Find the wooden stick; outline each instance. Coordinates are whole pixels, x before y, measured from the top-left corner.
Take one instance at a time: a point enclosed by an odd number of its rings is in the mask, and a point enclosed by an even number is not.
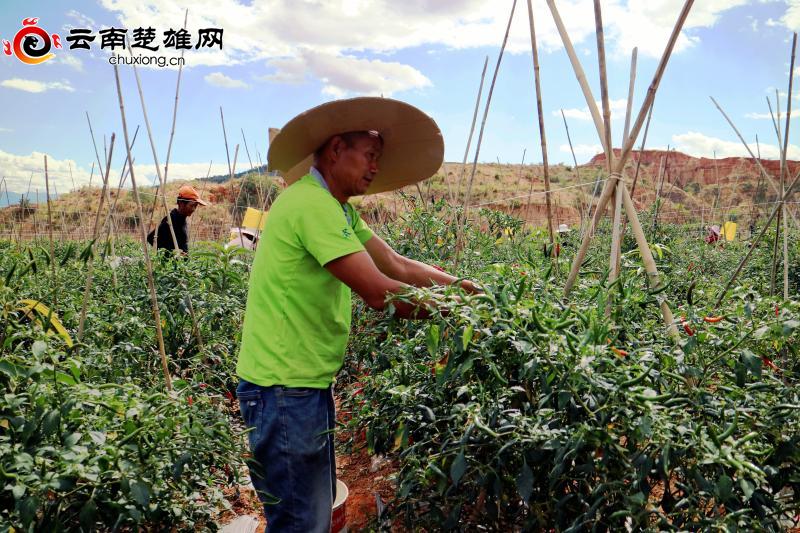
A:
[[[643,261],[650,285],[653,289],[658,289],[663,286],[656,265],[637,215],[636,209],[626,187],[621,183],[621,188],[623,192],[623,200],[628,219],[630,222],[632,231],[636,239]],[[680,340],[680,336],[676,326],[674,318],[670,308],[666,300],[662,295],[659,299],[659,305],[665,325],[669,334],[676,343]]]
[[[623,145],[614,173],[618,175],[623,168],[655,96],[656,91],[682,27],[693,4],[693,0],[686,0],[655,73],[631,132]],[[646,271],[654,288],[662,288],[661,282],[656,265],[646,239],[639,223],[635,209],[627,189],[623,183],[623,199],[642,257]],[[583,240],[574,260],[565,288],[565,296],[568,295],[575,281],[589,244],[591,234],[617,183],[618,179],[609,179],[606,183],[588,232],[584,235]],[[597,128],[599,133],[603,130],[596,104],[584,76],[577,75],[580,63],[569,42],[569,38],[560,21],[553,0],[547,0],[568,53],[575,69],[578,79],[581,84]],[[667,303],[664,299],[660,305],[663,318],[671,336],[676,340],[678,335],[671,312]]]
[[[172,390],[171,378],[169,373],[167,357],[165,350],[160,313],[149,250],[146,239],[142,206],[135,178],[134,167],[130,166],[130,173],[134,197],[137,207],[137,214],[139,218],[140,235],[144,253],[148,284],[160,357],[167,390]],[[131,155],[122,94],[117,65],[114,65],[115,80],[120,108],[125,145],[129,160],[133,159]]]
[[[462,183],[466,170],[466,164],[472,139],[474,132],[480,102],[481,98],[483,85],[485,80],[485,76],[488,63],[488,56],[486,56],[481,76],[481,79],[477,96],[471,125],[467,143],[459,177],[456,188],[455,196],[456,196],[455,200],[460,200]]]
[[[44,167],[46,190],[46,199],[48,224],[49,246],[52,281],[52,288],[53,292],[52,299],[53,302],[52,307],[54,312],[58,306],[58,280],[56,266],[57,261],[55,255],[53,235],[53,229],[51,209],[50,191],[49,186],[49,177],[47,159],[46,153],[44,156]]]
[[[639,157],[637,158],[635,171],[630,190],[631,199],[634,199],[636,187],[640,171],[641,161],[647,138],[654,107],[654,101],[648,112],[648,116],[646,122],[642,141],[639,150]],[[626,229],[627,221],[624,221],[622,233],[624,236]]]
[[[619,181],[619,174],[612,173],[614,157],[611,130],[611,115],[608,90],[604,37],[601,6],[599,0],[594,0],[594,7],[599,73],[601,89],[601,97],[603,109],[603,133],[605,141],[603,143],[606,155],[606,166],[610,179],[614,180],[615,200],[614,204],[611,249],[609,261],[609,281],[614,282],[618,276],[619,254],[621,243],[620,231],[621,227],[622,192]],[[610,316],[610,298],[605,313]]]
[[[532,5],[531,0],[527,0],[528,13],[532,53],[535,85],[538,122],[540,137],[542,154],[545,194],[546,211],[548,227],[549,240],[551,248],[551,255],[555,268],[556,274],[558,269],[558,254],[555,248],[556,242],[552,216],[549,170],[547,147],[542,100],[542,95],[540,79],[540,66],[539,62]],[[533,178],[531,178],[530,188],[526,206],[525,217],[526,222],[529,214],[533,185]]]
[[[137,67],[134,63],[133,70],[141,105],[145,124],[157,174],[162,192],[163,190],[162,200],[168,226],[173,243],[174,253],[180,253],[176,236],[171,216],[166,201],[166,175],[162,173],[160,166],[154,141],[148,117],[144,98]],[[157,234],[153,240],[154,247],[157,247]],[[129,46],[129,52],[132,52]],[[174,122],[173,124],[173,132],[174,130]],[[133,180],[133,172],[131,176]]]
[[[94,253],[89,254],[88,260],[86,278],[79,322],[78,335],[79,344],[83,339],[85,322],[89,298],[93,281],[93,275]],[[115,141],[115,134],[112,133],[106,166],[106,170],[103,174],[103,191],[101,194],[95,217],[92,233],[92,239],[91,246],[94,247],[94,243],[98,235],[100,215],[102,211],[105,197],[104,193],[107,188],[111,162]]]
[[[607,153],[608,148],[604,131],[603,121],[600,115],[594,98],[589,87],[584,71],[575,51],[562,20],[553,0],[546,0],[554,21],[572,65],[574,73],[583,92],[585,99],[589,102],[588,107],[604,150]]]
[[[789,199],[793,193],[800,179],[800,171],[798,171],[789,187],[786,191],[779,199],[772,211],[770,216],[764,225],[756,238],[752,243],[746,255],[740,262],[737,268],[726,285],[720,293],[714,305],[714,309],[718,308],[724,298],[732,285],[756,248],[761,239],[765,234],[771,223],[778,214],[780,204]]]
[[[487,118],[496,81],[505,48],[508,38],[517,0],[514,0],[508,22],[502,45],[499,53],[492,80],[488,94],[478,138],[471,174],[466,193],[463,208],[462,221],[459,227],[456,244],[456,253],[454,263],[454,270],[458,267],[460,256],[464,230],[467,221],[472,187],[477,167],[477,163]]]
[[[693,3],[693,0],[686,0],[660,61],[628,138],[623,145],[617,165],[618,172],[623,168],[655,97],[658,86],[665,70],[672,51]],[[583,261],[596,225],[612,194],[615,180],[606,181],[588,230],[584,235],[581,245],[573,261],[572,267],[564,288],[565,296],[569,294],[577,278],[578,272]],[[587,98],[587,104],[592,112],[592,116],[599,115],[596,103],[583,76],[584,93]],[[568,47],[569,37],[561,24],[559,31],[568,51],[572,50],[571,59],[574,65],[580,65],[578,58],[574,54],[571,44]],[[559,18],[553,0],[547,0],[555,19]],[[600,122],[596,121],[598,132],[602,131]],[[647,252],[641,250],[643,256],[650,251],[647,247]]]
[[[576,157],[570,135],[563,108],[560,110],[566,133],[574,165],[576,183],[580,183],[580,176]],[[581,227],[581,234],[583,233],[584,221],[588,217],[591,204],[591,199],[584,202],[583,211],[581,214],[580,229]],[[581,188],[581,193],[585,196],[585,192]],[[582,215],[584,211],[586,215]]]
[[[784,141],[781,162],[781,194],[785,193],[785,184],[787,168],[788,144],[792,106],[793,78],[797,40],[797,32],[793,34],[792,48],[789,73],[789,82],[787,100],[787,104],[786,121],[784,131]],[[789,285],[788,280],[789,259],[788,250],[788,236],[787,217],[783,215],[783,297],[785,301],[789,299],[788,289]],[[786,210],[783,200],[780,205],[782,210]]]
[[[632,52],[630,74],[628,96],[626,110],[625,123],[623,133],[623,142],[629,136],[630,122],[630,118],[632,111],[632,106],[636,72],[638,49],[634,48]],[[621,251],[621,243],[626,230],[626,222],[623,218],[619,231],[619,235],[617,239],[616,247],[613,247],[614,238],[612,233],[612,259],[614,263],[612,270],[614,275],[613,279],[617,278],[620,271]],[[622,196],[621,191],[617,191],[615,198],[614,216],[615,218],[615,230],[616,228],[616,219],[622,219]]]
[[[101,177],[105,184],[109,178],[108,174],[108,170],[103,174],[103,166],[100,160],[93,132],[91,121],[87,111],[86,113],[87,123],[88,123],[93,145],[95,150],[96,157],[99,171],[101,172]],[[110,193],[105,185],[101,191],[101,195],[105,194],[109,207],[111,204]],[[117,285],[116,271],[112,269],[112,286],[116,291]],[[114,241],[112,238],[110,244],[112,255],[116,256]]]

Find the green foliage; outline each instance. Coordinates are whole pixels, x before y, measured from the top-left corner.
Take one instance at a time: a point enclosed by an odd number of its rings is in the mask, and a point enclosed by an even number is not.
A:
[[[142,258],[134,244],[118,243],[118,252],[129,254],[127,259],[114,263],[96,260],[83,341],[68,349],[60,336],[48,334],[18,311],[20,298],[28,297],[50,303],[53,297],[47,252],[37,247],[19,249],[3,242],[0,269],[0,385],[4,391],[0,401],[0,522],[27,531],[161,528],[214,529],[214,518],[226,504],[221,488],[238,480],[244,446],[241,433],[231,428],[231,394],[236,382],[233,370],[246,286],[246,265],[212,251],[184,261],[158,256],[154,263],[166,347],[175,391],[166,394],[155,342],[155,333]],[[85,263],[94,251],[71,244],[58,246],[58,314],[75,340],[85,280]],[[203,345],[198,344],[187,305],[191,294]]]

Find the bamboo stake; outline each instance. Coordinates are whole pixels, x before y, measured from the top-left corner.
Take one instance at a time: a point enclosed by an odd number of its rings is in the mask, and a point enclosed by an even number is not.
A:
[[[466,170],[466,164],[474,131],[482,93],[483,86],[485,79],[486,70],[488,65],[488,56],[486,56],[481,76],[478,93],[476,99],[475,107],[467,143],[459,177],[456,188],[455,199],[456,201],[460,199],[462,183]]]
[[[610,268],[609,281],[613,282],[618,278],[618,268],[619,261],[618,256],[621,245],[620,231],[621,223],[622,191],[620,185],[619,174],[613,173],[614,157],[611,130],[611,115],[608,90],[604,37],[601,6],[599,0],[594,0],[594,7],[599,73],[601,89],[601,97],[603,109],[603,130],[606,159],[606,166],[610,179],[614,181],[615,201],[613,213],[612,239],[609,263]],[[606,314],[610,316],[610,299],[609,304],[606,308]]]
[[[622,170],[647,115],[675,44],[693,3],[693,0],[686,0],[671,35],[647,92],[630,134],[623,145],[617,165],[617,170]],[[613,187],[609,179],[604,187],[588,230],[584,235],[581,245],[574,259],[570,273],[564,288],[565,296],[569,294],[577,278],[578,272],[583,261],[596,225],[612,194]],[[583,81],[584,95],[588,93],[587,104],[593,110],[592,115],[599,115],[596,104],[584,76]],[[571,59],[574,64],[580,65],[579,61],[575,55],[571,45],[566,45],[570,41],[562,23],[559,32],[567,50],[572,50]],[[553,0],[547,0],[555,19],[559,18]],[[643,256],[650,255],[649,247],[640,251]],[[601,132],[600,123],[596,122],[596,126]],[[658,277],[656,269],[654,277]],[[655,268],[654,261],[651,267]],[[650,267],[645,263],[646,268]]]
[[[772,259],[770,273],[770,288],[769,293],[771,297],[775,294],[776,286],[776,279],[778,252],[781,232],[781,222],[783,218],[783,205],[779,202],[778,209],[775,237],[773,245]],[[768,96],[767,101],[778,142],[780,153],[780,160],[781,196],[783,193],[783,172],[784,158],[780,127],[780,106],[778,90],[776,88],[776,98],[777,120],[774,114]]]
[[[147,245],[142,206],[135,178],[133,167],[131,166],[130,174],[134,196],[136,203],[143,249],[152,309],[155,323],[159,352],[167,390],[172,391],[171,378],[169,372],[162,331],[160,312],[157,298],[149,249]],[[114,65],[114,71],[121,116],[125,144],[129,160],[132,160],[130,149],[122,94],[117,65]]]
[[[786,122],[784,130],[784,141],[782,153],[781,176],[781,194],[785,193],[785,181],[787,169],[788,143],[792,105],[793,79],[797,39],[796,31],[793,35],[792,48],[789,73],[789,82],[787,100]],[[788,291],[788,270],[789,266],[788,245],[788,236],[787,217],[783,215],[783,296],[784,300],[788,300],[789,296]],[[781,203],[781,209],[786,210],[783,200]]]
[[[103,166],[100,160],[90,118],[87,111],[86,116],[92,141],[95,151],[98,167],[102,175],[101,177],[105,183],[109,180],[108,171],[103,174]],[[107,200],[110,206],[111,205],[110,196],[106,185],[101,191],[101,195],[105,194]],[[116,291],[117,283],[116,271],[112,269],[112,286]],[[110,242],[112,255],[116,255],[113,238]]]
[[[789,187],[776,204],[770,216],[762,228],[755,240],[750,247],[746,255],[742,259],[728,282],[719,295],[713,307],[717,309],[726,295],[732,285],[756,248],[761,239],[764,235],[772,222],[778,214],[780,202],[784,202],[790,197],[799,181],[800,183],[800,172],[798,172],[793,181]]]
[[[527,0],[528,14],[535,84],[536,100],[543,166],[546,211],[548,227],[549,241],[551,248],[551,257],[554,264],[556,275],[558,271],[558,254],[556,248],[556,239],[553,225],[549,171],[547,147],[542,100],[542,95],[540,77],[540,66],[539,62],[532,5],[531,0]],[[525,213],[525,221],[528,217],[533,187],[533,178],[531,178],[530,188]]]
[[[576,183],[580,183],[580,175],[577,162],[566,119],[562,108],[560,109],[572,157],[574,166]],[[584,206],[581,206],[580,216],[581,215],[580,225],[581,233],[583,233],[584,223],[585,219],[588,218],[589,209],[592,201],[585,199],[585,192],[581,188],[581,193],[584,198]]]
[[[588,84],[584,71],[575,51],[562,20],[553,0],[546,0],[554,21],[572,65],[574,73],[582,90],[586,100],[591,102],[588,107],[604,150],[607,153],[608,148],[606,144],[606,139],[604,131],[603,122]]]
[[[181,50],[181,61],[179,66],[175,94],[175,99],[173,107],[172,126],[167,151],[164,170],[163,183],[163,187],[159,184],[156,189],[151,210],[149,216],[147,226],[148,230],[153,224],[153,219],[156,208],[160,189],[166,197],[166,184],[168,172],[168,167],[171,153],[171,149],[174,137],[178,105],[179,101],[179,93],[182,74],[183,61],[185,50]],[[177,251],[177,242],[174,238],[174,231],[166,204],[166,198],[164,198],[164,207],[167,217],[175,248]],[[185,11],[185,16],[183,29],[185,30],[187,26],[188,16],[188,7]],[[157,239],[154,238],[153,246],[155,251],[157,248]],[[137,82],[137,86],[139,85],[138,72],[136,75]],[[159,181],[161,183],[161,175],[158,173]],[[132,57],[132,50],[128,48]],[[145,104],[142,102],[143,110]],[[136,72],[135,65],[133,70]]]
[[[637,159],[635,172],[630,191],[631,198],[635,199],[635,192],[640,170],[642,156],[645,148],[654,106],[654,101],[648,112],[648,115],[644,130],[642,142],[639,149],[639,156]],[[622,234],[625,235],[627,221],[624,221]]]
[[[55,255],[53,235],[53,229],[51,209],[50,191],[49,186],[49,177],[47,159],[47,155],[44,155],[44,167],[46,190],[47,216],[48,222],[49,248],[52,280],[53,292],[52,298],[53,302],[52,308],[54,312],[58,306],[58,280],[56,266],[57,261]]]
[[[471,174],[467,189],[463,207],[462,220],[459,229],[456,244],[456,253],[454,263],[454,270],[458,267],[460,256],[464,230],[467,220],[472,187],[474,181],[481,144],[490,106],[494,88],[505,48],[508,38],[517,0],[514,0],[509,18],[502,45],[499,53],[492,80],[488,94],[478,138]]]
[[[155,144],[147,113],[146,107],[137,67],[134,63],[133,69],[143,114],[145,124],[157,174],[161,189],[164,193],[162,196],[162,201],[174,249],[174,253],[179,253],[178,243],[169,209],[166,203],[166,175],[161,172]],[[153,240],[154,247],[157,247],[157,235]],[[132,52],[129,46],[129,52]],[[174,131],[174,122],[173,124],[173,133]],[[133,179],[133,172],[131,176]]]
[[[79,344],[83,339],[85,322],[89,298],[93,281],[93,276],[94,252],[89,254],[87,266],[86,280],[80,314],[78,333],[78,338]],[[106,170],[103,176],[103,192],[100,196],[100,200],[97,209],[92,234],[92,239],[90,246],[94,247],[95,240],[97,240],[99,220],[103,207],[103,203],[105,198],[104,194],[108,184],[108,179],[115,141],[115,134],[111,134],[110,147],[106,164]]]
[[[621,251],[621,245],[626,229],[626,221],[622,219],[622,195],[621,191],[617,190],[615,196],[615,205],[614,209],[615,225],[616,230],[616,221],[620,219],[621,225],[616,241],[616,246],[614,246],[614,239],[612,233],[612,253],[611,258],[613,262],[612,271],[614,280],[618,277],[620,271]],[[625,123],[623,133],[623,142],[629,136],[630,122],[630,118],[632,111],[632,106],[636,72],[638,49],[634,48],[632,52],[628,96],[626,110]]]
[[[750,147],[744,139],[735,125],[718,103],[711,95],[710,98],[714,104],[732,128],[756,164],[765,180],[770,184],[776,193],[780,196],[781,192],[779,186],[774,181],[764,168],[759,158],[754,155]]]

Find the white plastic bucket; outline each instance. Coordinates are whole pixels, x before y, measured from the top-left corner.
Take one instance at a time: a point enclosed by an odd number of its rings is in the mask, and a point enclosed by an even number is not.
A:
[[[349,490],[344,482],[337,478],[336,485],[336,495],[332,510],[331,533],[347,533],[346,506],[346,501],[349,494]]]

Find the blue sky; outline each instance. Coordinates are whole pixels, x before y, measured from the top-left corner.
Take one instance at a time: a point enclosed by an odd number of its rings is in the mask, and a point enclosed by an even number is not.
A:
[[[438,122],[444,134],[447,161],[462,161],[484,59],[490,57],[479,120],[513,1],[411,0],[268,1],[248,0],[76,0],[69,2],[4,0],[0,21],[0,38],[12,41],[26,17],[39,17],[38,26],[65,39],[71,27],[92,29],[154,27],[158,33],[182,27],[185,7],[189,7],[188,28],[195,39],[199,27],[223,28],[223,50],[187,50],[182,77],[177,122],[170,163],[171,180],[204,176],[213,160],[212,174],[228,172],[219,111],[224,110],[231,156],[237,143],[242,145],[236,170],[248,168],[242,137],[243,129],[253,159],[266,157],[268,127],[279,127],[302,110],[334,98],[368,94],[391,96],[419,106]],[[707,0],[696,2],[658,92],[648,143],[653,148],[673,147],[693,155],[747,155],[739,140],[707,97],[714,95],[754,147],[757,134],[765,157],[777,157],[777,142],[765,99],[780,89],[781,108],[785,110],[792,31],[800,27],[800,1]],[[29,183],[44,190],[43,154],[48,154],[50,175],[60,192],[88,182],[94,154],[84,113],[89,112],[102,155],[103,138],[117,133],[112,179],[117,181],[124,157],[119,109],[109,53],[100,49],[98,36],[90,51],[54,48],[55,57],[39,65],[27,65],[0,52],[0,178],[5,177],[10,191],[25,192]],[[518,2],[508,46],[499,71],[479,160],[519,163],[526,149],[526,162],[541,162],[526,2]],[[612,126],[615,146],[620,146],[632,46],[639,47],[634,113],[639,107],[682,3],[674,0],[638,1],[603,2],[611,100],[616,102]],[[559,109],[564,109],[580,163],[600,150],[594,126],[545,2],[534,0],[550,162],[572,162]],[[177,68],[138,67],[159,161],[164,164],[171,127]],[[585,0],[556,1],[596,96],[600,99],[592,2]],[[141,125],[134,152],[137,179],[150,183],[156,175],[132,68],[120,66],[130,136]],[[790,131],[790,157],[800,158],[800,123]],[[156,55],[175,55],[162,49]]]

